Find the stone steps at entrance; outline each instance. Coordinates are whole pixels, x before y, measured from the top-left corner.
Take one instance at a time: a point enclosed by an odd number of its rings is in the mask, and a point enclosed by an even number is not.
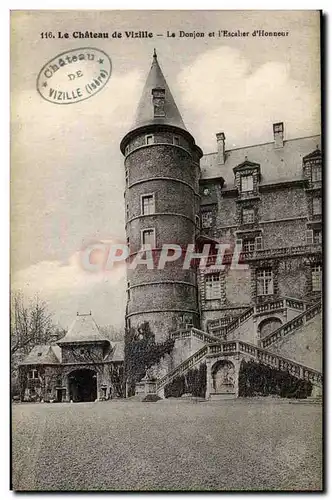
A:
[[[236,398],[236,396],[235,392],[231,392],[233,393],[211,393],[209,397],[209,400],[212,401],[227,400]]]

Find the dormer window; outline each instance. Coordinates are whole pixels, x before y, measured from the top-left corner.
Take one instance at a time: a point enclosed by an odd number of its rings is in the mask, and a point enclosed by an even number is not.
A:
[[[260,168],[260,164],[252,162],[248,160],[247,156],[245,156],[245,160],[240,164],[234,167],[233,170],[235,177],[235,184],[237,188],[239,195],[240,199],[252,198],[258,196],[259,186],[261,175]]]
[[[242,175],[241,178],[241,192],[249,192],[253,191],[253,175]]]
[[[179,136],[173,136],[173,144],[179,146],[180,144],[180,140]]]
[[[154,112],[154,117],[165,117],[165,89],[163,88],[157,87],[159,88],[154,88],[152,91],[152,96]]]
[[[303,166],[304,178],[308,180],[312,185],[311,187],[316,187],[315,184],[321,182],[322,178],[322,155],[317,145],[317,149],[303,158]]]
[[[312,166],[311,171],[311,178],[312,182],[317,182],[322,180],[321,164],[316,164]]]

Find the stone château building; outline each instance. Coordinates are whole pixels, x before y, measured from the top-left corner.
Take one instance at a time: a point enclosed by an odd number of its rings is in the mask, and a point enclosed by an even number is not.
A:
[[[125,168],[125,198],[127,242],[130,250],[127,291],[126,327],[135,327],[147,320],[159,340],[170,334],[175,338],[175,348],[162,377],[156,383],[155,391],[162,396],[166,384],[195,366],[207,364],[207,398],[225,393],[238,394],[238,377],[241,360],[252,359],[289,372],[299,378],[309,380],[318,388],[321,384],[321,308],[320,301],[322,282],[322,160],[320,136],[287,139],[283,122],[271,124],[271,142],[228,150],[224,131],[216,133],[217,152],[204,155],[185,126],[154,53],[152,65],[139,103],[134,125],[121,142]],[[130,269],[130,263],[147,243],[151,245],[155,256],[159,255],[164,244],[177,244],[184,248],[193,243],[201,251],[205,244],[211,244],[210,267],[183,269],[181,259],[167,263],[164,269],[149,269],[143,264]],[[213,249],[218,244],[228,245],[230,252],[224,256],[224,269],[215,271]],[[151,384],[142,383],[139,390],[151,391]],[[234,252],[239,255],[238,265],[233,265]]]
[[[61,339],[49,345],[36,345],[20,365],[21,388],[24,400],[49,401],[93,401],[97,399],[107,399],[121,396],[122,379],[123,375],[124,343],[120,341],[115,342],[101,332],[91,314],[78,314],[65,336]]]
[[[320,136],[288,139],[284,122],[271,124],[271,142],[232,149],[227,147],[225,132],[216,133],[216,152],[204,155],[185,125],[154,53],[152,65],[145,84],[133,127],[122,140],[120,147],[124,156],[126,233],[130,256],[128,260],[126,326],[136,328],[146,320],[159,341],[170,335],[176,340],[173,352],[163,365],[157,381],[143,381],[136,390],[164,394],[165,386],[194,367],[205,363],[207,368],[206,398],[238,395],[238,378],[242,360],[252,360],[290,373],[297,378],[310,381],[317,393],[322,385],[321,364],[322,215],[322,157]],[[61,390],[70,398],[70,378],[80,377],[78,370],[87,369],[77,358],[73,359],[73,351],[92,347],[104,369],[98,376],[98,397],[110,383],[108,366],[121,361],[107,339],[101,337],[77,339],[69,332],[54,353],[61,366]],[[131,263],[146,245],[151,245],[155,257],[160,256],[162,246],[176,244],[183,248],[193,245],[200,251],[206,243],[211,245],[210,265],[202,269],[194,265],[185,270],[181,259],[169,262],[161,269],[138,265],[131,268]],[[214,270],[214,248],[219,244],[228,245],[221,270]],[[234,265],[234,254],[238,256],[238,265]],[[62,357],[56,354],[61,347]]]

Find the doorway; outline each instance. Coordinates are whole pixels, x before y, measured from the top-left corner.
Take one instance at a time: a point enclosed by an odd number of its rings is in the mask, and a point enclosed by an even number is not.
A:
[[[95,401],[97,397],[97,377],[96,373],[92,370],[88,369],[81,369],[73,371],[69,375],[69,395],[70,399],[74,402],[88,402]]]

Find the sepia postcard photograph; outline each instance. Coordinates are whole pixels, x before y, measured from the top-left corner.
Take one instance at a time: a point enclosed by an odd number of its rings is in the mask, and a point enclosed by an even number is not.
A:
[[[323,20],[320,10],[81,10],[12,10],[10,14],[10,234],[10,336],[11,490],[22,492],[318,492],[324,491],[323,428],[323,203],[322,72]]]

